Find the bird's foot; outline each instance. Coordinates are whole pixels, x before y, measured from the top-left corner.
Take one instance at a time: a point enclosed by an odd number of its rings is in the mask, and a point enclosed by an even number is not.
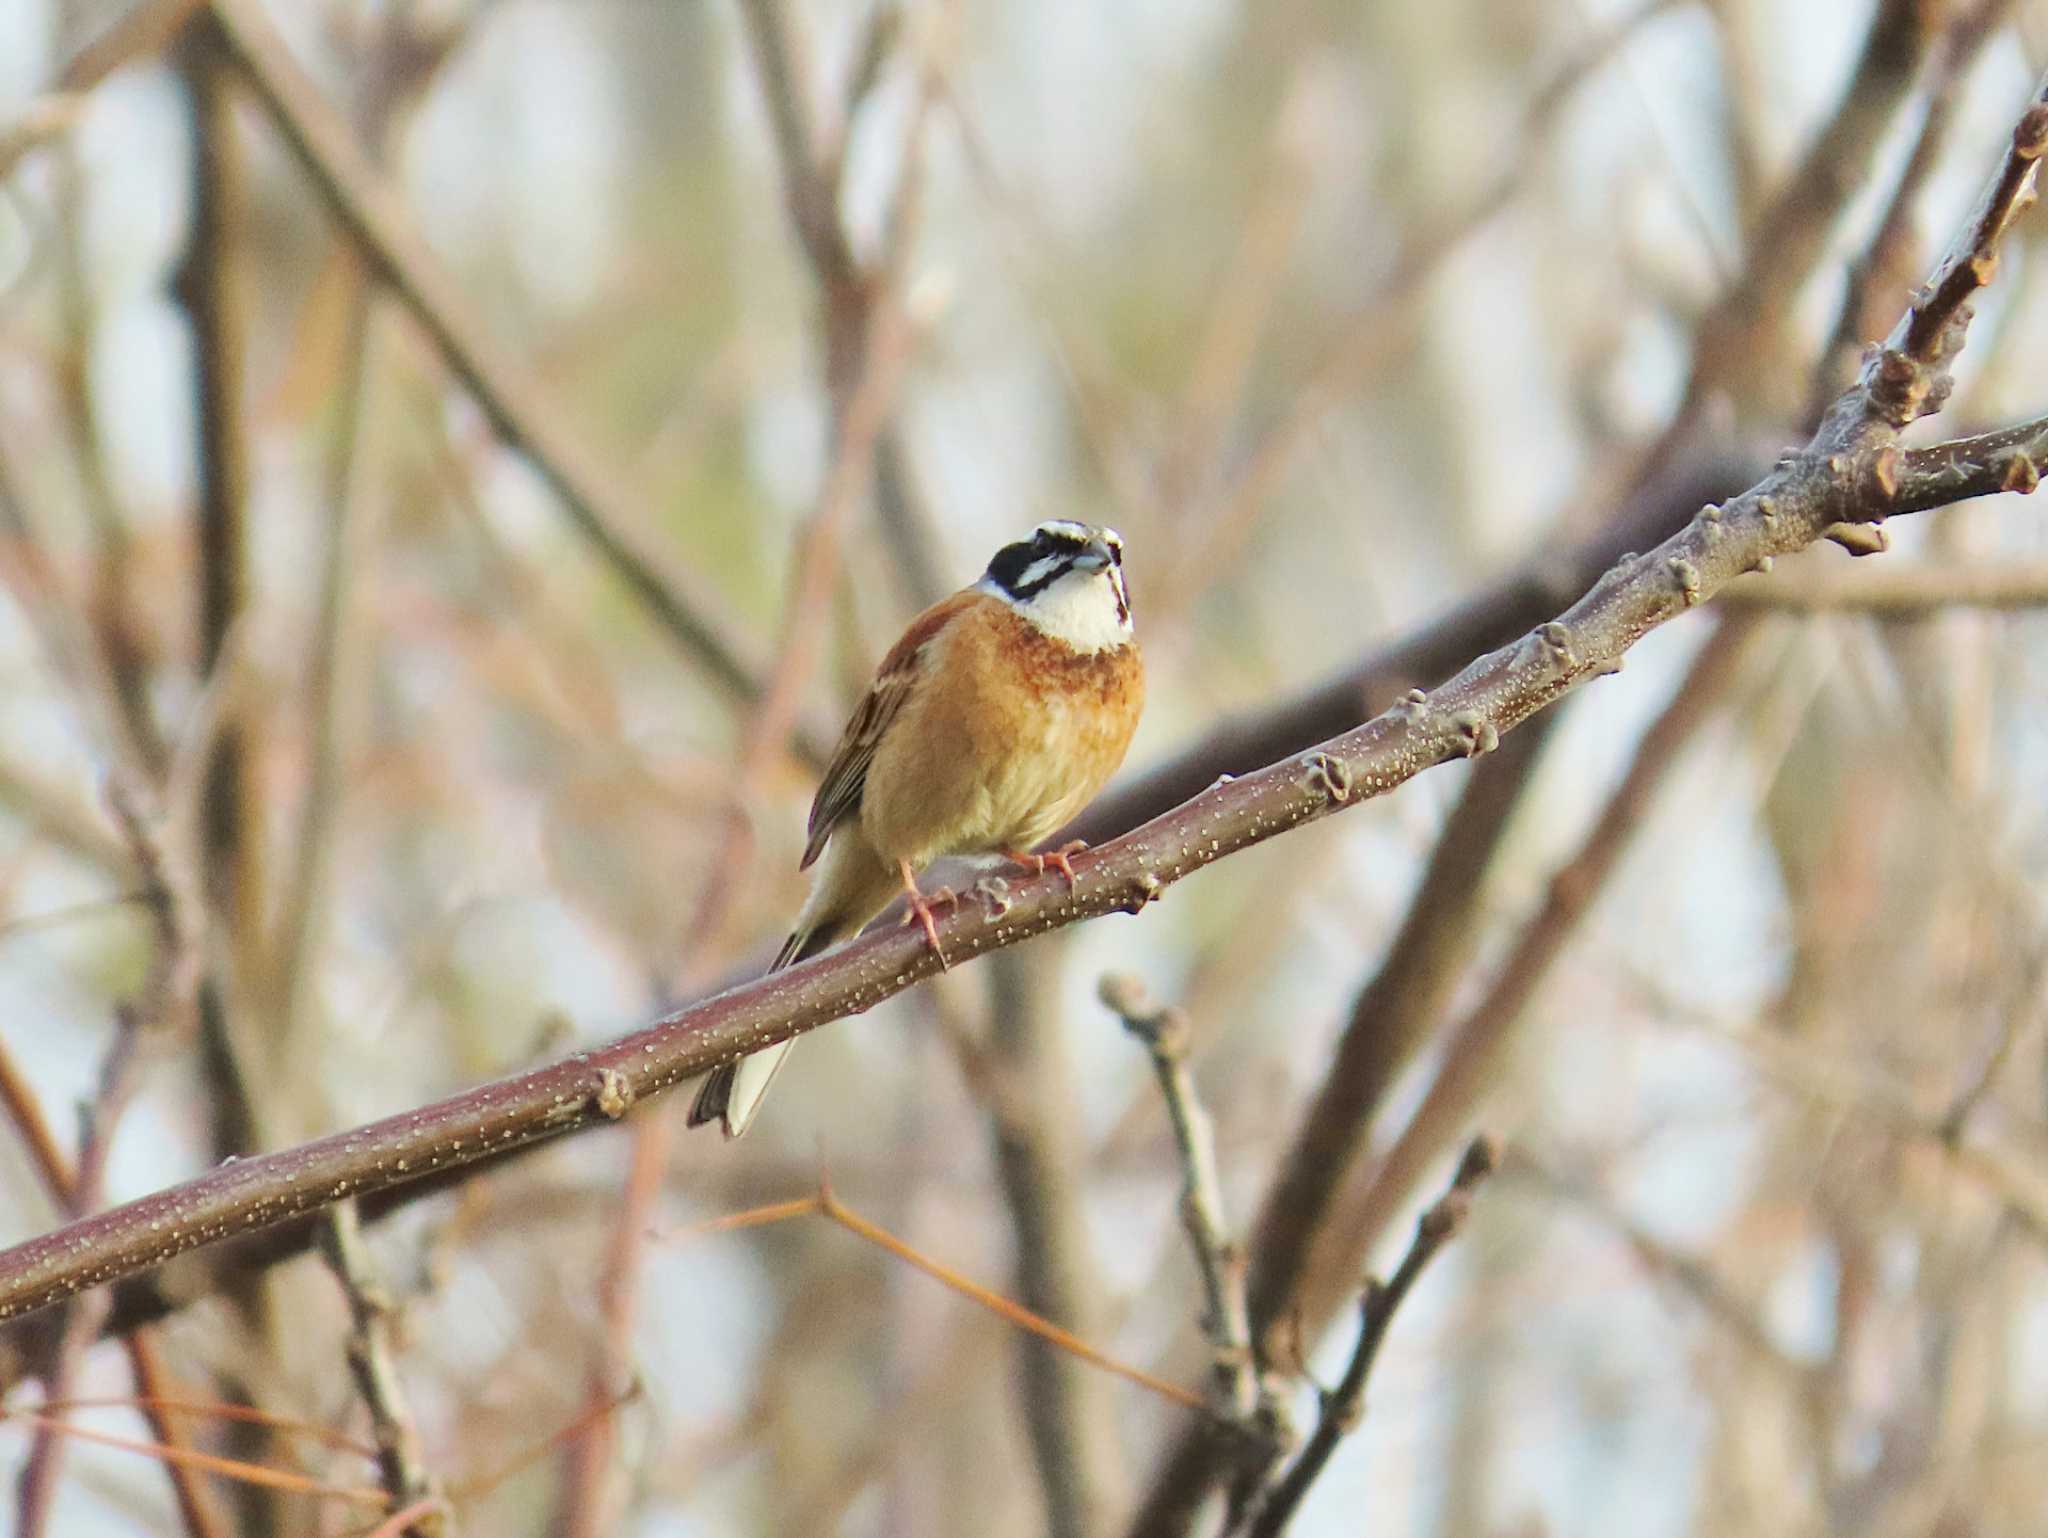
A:
[[[1002,851],[1006,858],[1036,876],[1042,875],[1048,866],[1059,870],[1066,879],[1070,893],[1076,888],[1076,877],[1070,858],[1073,854],[1084,851],[1089,847],[1085,841],[1074,840],[1053,851],[1043,854],[1021,852],[1013,850]]]

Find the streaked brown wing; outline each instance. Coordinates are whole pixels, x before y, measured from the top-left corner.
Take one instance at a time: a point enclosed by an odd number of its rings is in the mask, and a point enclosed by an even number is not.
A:
[[[915,618],[878,667],[876,678],[851,717],[816,792],[809,816],[808,839],[799,868],[807,868],[819,857],[833,832],[848,819],[858,814],[868,772],[882,739],[922,675],[921,651],[962,608],[988,599],[968,589],[939,602]]]

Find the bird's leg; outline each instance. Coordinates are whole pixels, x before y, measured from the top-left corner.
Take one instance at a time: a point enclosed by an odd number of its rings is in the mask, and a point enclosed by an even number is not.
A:
[[[1047,854],[1027,853],[1009,849],[1000,851],[1005,857],[1021,867],[1030,870],[1034,876],[1041,875],[1049,865],[1064,874],[1071,893],[1075,888],[1076,876],[1070,861],[1071,854],[1086,850],[1088,846],[1084,840],[1074,840]]]
[[[949,888],[941,888],[937,895],[927,898],[917,885],[914,873],[908,861],[899,859],[897,863],[908,902],[908,908],[903,921],[906,925],[914,920],[921,924],[928,941],[943,971],[948,968],[948,962],[939,940],[932,909],[942,904],[950,906],[957,903],[959,897]]]

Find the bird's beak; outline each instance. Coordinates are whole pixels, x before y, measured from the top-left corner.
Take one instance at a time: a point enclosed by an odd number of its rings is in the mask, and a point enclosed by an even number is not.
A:
[[[1095,572],[1107,569],[1115,564],[1115,558],[1107,543],[1099,539],[1092,539],[1082,553],[1073,558],[1072,568],[1084,572]]]

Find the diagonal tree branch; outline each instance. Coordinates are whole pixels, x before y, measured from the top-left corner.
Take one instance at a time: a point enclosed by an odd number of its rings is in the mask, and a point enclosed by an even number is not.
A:
[[[942,927],[948,953],[968,957],[1113,911],[1140,911],[1177,881],[1250,846],[1389,792],[1434,765],[1491,751],[1506,733],[1581,683],[1616,671],[1633,644],[1768,560],[1808,546],[1838,524],[1864,525],[1974,496],[2031,488],[2048,447],[2048,417],[1987,437],[1950,467],[1937,448],[1909,459],[1897,443],[1906,421],[1939,405],[1968,321],[1968,295],[1991,273],[1998,239],[2032,195],[2036,164],[2048,140],[2048,80],[2041,82],[1968,229],[1883,348],[1874,349],[1858,383],[1832,405],[1805,451],[1787,454],[1768,477],[1725,505],[1709,505],[1653,551],[1624,558],[1560,617],[1474,662],[1432,694],[1417,691],[1391,710],[1313,750],[1220,785],[1078,862],[1072,890],[1058,874],[1018,884],[1008,902],[961,906]],[[332,1203],[623,1116],[635,1104],[717,1064],[878,1004],[938,969],[933,953],[917,932],[899,928],[864,937],[808,965],[736,988],[595,1050],[296,1148],[242,1161],[0,1252],[0,1319],[13,1318],[235,1234],[251,1232]]]

